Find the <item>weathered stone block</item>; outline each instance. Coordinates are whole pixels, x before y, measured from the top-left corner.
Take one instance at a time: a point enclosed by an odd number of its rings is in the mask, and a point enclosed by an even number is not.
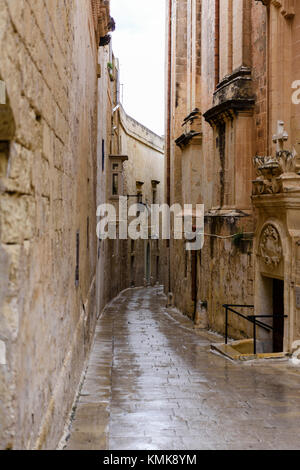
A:
[[[34,234],[35,208],[35,202],[33,198],[28,196],[22,196],[5,194],[0,196],[0,238],[2,243],[7,244],[11,244],[22,243],[24,240],[32,238]]]
[[[20,265],[21,245],[2,245],[1,249],[3,254],[5,254],[6,261],[7,267],[7,279],[8,283],[6,289],[7,293],[11,294],[16,292],[18,287],[19,272]]]
[[[6,345],[4,341],[0,340],[0,366],[2,365],[6,365]]]
[[[2,303],[1,309],[1,313],[0,326],[3,336],[14,341],[17,337],[19,325],[18,299],[15,297],[8,298]]]
[[[12,143],[10,146],[9,159],[9,163],[7,171],[6,177],[3,182],[6,191],[17,192],[23,194],[30,194],[32,191],[32,167],[33,157],[32,153],[23,147],[16,143]]]

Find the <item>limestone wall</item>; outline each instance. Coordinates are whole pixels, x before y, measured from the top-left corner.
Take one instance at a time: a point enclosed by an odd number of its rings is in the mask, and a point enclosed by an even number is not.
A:
[[[110,81],[108,66],[107,64],[112,62],[112,56],[111,45],[101,48],[99,52],[100,76],[98,82],[98,120],[97,139],[98,143],[97,148],[97,206],[106,202],[106,194],[108,190],[109,156],[111,151],[112,129],[112,110],[115,105],[114,95],[113,91],[115,83]],[[108,247],[108,243],[98,240],[97,259],[98,266],[97,273],[97,296],[99,308],[99,312],[102,311],[106,304],[110,301],[113,296],[110,283],[108,281],[110,269]]]
[[[6,83],[8,107],[1,107],[0,141],[0,343],[6,365],[0,363],[0,448],[54,448],[60,438],[64,423],[71,406],[84,362],[90,346],[95,322],[95,288],[96,246],[95,214],[96,208],[96,121],[97,47],[91,1],[0,0],[0,79]],[[79,242],[78,255],[76,247],[77,233]],[[74,281],[78,266],[78,283]]]

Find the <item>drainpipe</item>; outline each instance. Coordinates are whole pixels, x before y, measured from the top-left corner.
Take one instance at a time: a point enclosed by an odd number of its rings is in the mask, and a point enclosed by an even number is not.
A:
[[[166,141],[166,202],[170,208],[171,198],[170,178],[171,166],[171,101],[171,92],[172,70],[172,0],[168,0],[168,39],[167,62],[167,118]],[[171,271],[170,248],[170,241],[171,240],[167,241],[168,253],[168,291],[170,291],[171,285]]]

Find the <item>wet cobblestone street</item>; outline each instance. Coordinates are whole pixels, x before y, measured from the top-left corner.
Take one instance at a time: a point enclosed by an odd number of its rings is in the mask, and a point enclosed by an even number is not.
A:
[[[242,449],[300,449],[300,370],[286,361],[235,363],[210,352],[210,344],[216,341],[216,336],[206,332],[194,332],[192,322],[175,311],[165,311],[166,300],[160,288],[131,289],[121,294],[106,310],[98,322],[94,346],[92,351],[86,376],[81,392],[66,449],[122,450],[127,449],[163,450]]]

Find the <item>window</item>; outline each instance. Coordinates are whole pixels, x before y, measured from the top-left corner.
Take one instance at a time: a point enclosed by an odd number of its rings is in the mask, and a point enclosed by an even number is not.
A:
[[[119,174],[117,173],[113,173],[112,178],[112,194],[113,196],[117,196],[119,193]]]
[[[105,142],[106,141],[102,140],[102,171],[104,171],[105,165]]]
[[[152,195],[153,204],[156,204],[157,200],[157,191],[158,190],[154,189],[153,188]]]
[[[123,175],[123,162],[128,160],[128,156],[118,155],[110,155],[110,177],[111,197],[116,198],[119,196],[123,195],[124,188]]]
[[[137,181],[136,184],[137,203],[141,204],[143,201],[143,188],[144,182]]]
[[[152,200],[153,204],[156,204],[157,202],[157,188],[158,190],[157,186],[161,183],[159,181],[153,180],[152,181]]]
[[[75,286],[78,287],[79,285],[79,270],[80,252],[80,237],[79,230],[76,234],[76,260],[75,279]]]

